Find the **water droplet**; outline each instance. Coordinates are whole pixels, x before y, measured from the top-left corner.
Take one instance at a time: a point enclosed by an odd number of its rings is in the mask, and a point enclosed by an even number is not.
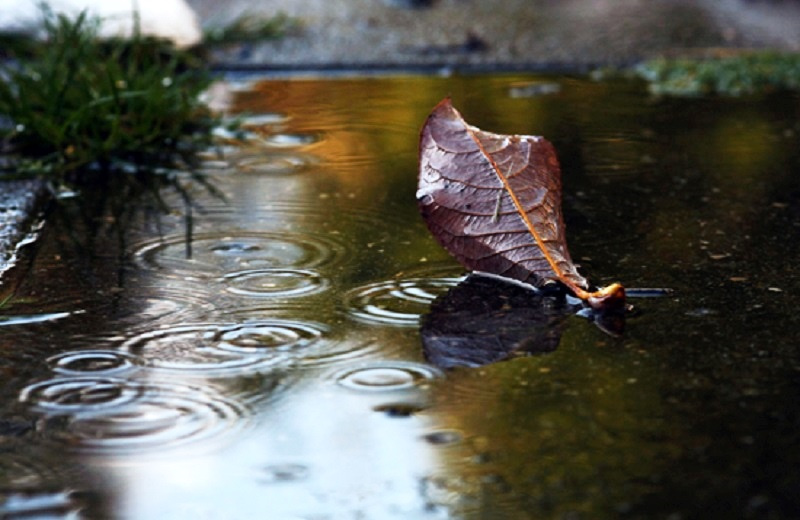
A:
[[[461,278],[412,278],[374,283],[351,290],[344,296],[344,305],[348,313],[352,317],[362,321],[384,325],[407,326],[417,326],[420,318],[427,311],[431,302],[439,295],[458,284]]]
[[[406,389],[416,387],[427,381],[440,376],[440,372],[435,368],[425,365],[407,362],[394,361],[360,367],[339,373],[336,378],[338,383],[350,389],[372,391],[389,391]]]
[[[90,375],[115,375],[137,369],[145,364],[143,359],[128,353],[110,350],[85,350],[79,351],[66,352],[50,357],[47,361],[53,371],[59,374],[73,376]]]
[[[295,354],[295,350],[304,348],[320,340],[327,330],[323,325],[295,320],[271,319],[230,325],[214,324],[200,324],[176,326],[157,331],[145,333],[126,341],[122,346],[125,351],[134,353],[144,358],[152,369],[208,376],[257,371],[282,363],[287,363]]]
[[[223,280],[229,284],[227,290],[234,294],[251,297],[295,297],[320,292],[328,288],[328,281],[315,271],[311,270],[287,269],[263,269],[237,272],[226,275]]]

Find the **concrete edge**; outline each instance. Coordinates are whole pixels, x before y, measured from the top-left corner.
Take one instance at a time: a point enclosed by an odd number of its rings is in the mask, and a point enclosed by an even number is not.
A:
[[[35,229],[39,221],[39,217],[50,199],[50,193],[43,181],[37,180],[0,180],[0,294],[4,295],[9,291],[8,274],[17,265],[21,249],[35,239]]]

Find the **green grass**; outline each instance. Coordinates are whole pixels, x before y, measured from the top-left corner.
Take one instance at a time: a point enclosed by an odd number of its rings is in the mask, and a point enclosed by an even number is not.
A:
[[[300,20],[280,12],[274,16],[266,17],[248,13],[243,14],[225,26],[215,27],[204,31],[204,43],[209,44],[223,44],[253,42],[282,38],[291,33],[298,31],[301,26]]]
[[[661,58],[644,62],[635,68],[636,74],[647,81],[651,91],[657,94],[680,96],[720,95],[735,96],[756,94],[780,90],[800,90],[800,54],[763,51],[743,53],[727,57],[713,58]]]
[[[168,43],[136,34],[129,40],[100,41],[97,37],[98,20],[82,15],[74,19],[55,15],[45,9],[42,16],[47,40],[38,45],[24,44],[17,49],[5,47],[6,60],[0,64],[0,153],[4,153],[0,174],[9,177],[38,177],[54,186],[95,192],[105,186],[127,193],[149,194],[163,207],[161,192],[164,188],[177,190],[188,204],[191,187],[198,184],[214,190],[198,169],[198,153],[212,146],[212,132],[221,122],[198,99],[213,79],[201,59]]]

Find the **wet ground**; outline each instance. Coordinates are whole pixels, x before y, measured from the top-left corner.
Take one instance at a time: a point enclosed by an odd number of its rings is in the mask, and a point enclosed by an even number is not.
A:
[[[13,298],[0,308],[0,451],[0,516],[17,519],[31,514],[96,518],[741,518],[792,518],[797,510],[800,358],[796,346],[800,325],[794,306],[800,249],[800,98],[794,93],[743,99],[654,99],[639,82],[595,82],[575,76],[491,75],[233,82],[237,103],[253,133],[248,144],[210,154],[206,167],[228,199],[223,201],[199,192],[191,259],[187,258],[182,218],[143,219],[123,236],[127,255],[120,255],[114,232],[81,234],[83,219],[57,212],[17,268],[27,270]],[[530,298],[484,280],[464,280],[464,273],[436,244],[418,215],[415,197],[418,129],[432,107],[448,93],[470,123],[494,132],[543,134],[554,143],[562,163],[568,244],[592,283],[672,288],[671,297],[635,300],[623,334],[616,337],[549,300]],[[510,352],[449,348],[444,359],[434,340],[446,332],[455,344],[473,344],[469,325],[482,320],[492,329],[521,345]],[[508,295],[503,317],[491,303]],[[108,220],[88,219],[87,226],[108,227]]]

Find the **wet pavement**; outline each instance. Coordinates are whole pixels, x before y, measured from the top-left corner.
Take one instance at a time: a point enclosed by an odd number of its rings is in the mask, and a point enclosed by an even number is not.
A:
[[[215,56],[216,60],[229,65],[290,69],[412,67],[479,68],[564,68],[572,70],[599,65],[627,64],[665,53],[682,53],[721,48],[730,49],[770,48],[800,51],[800,1],[695,0],[583,0],[551,1],[511,0],[496,3],[476,0],[401,1],[391,0],[266,0],[259,2],[235,0],[222,4],[213,0],[191,0],[205,26],[220,26],[247,12],[253,18],[283,13],[300,21],[300,29],[277,41],[232,46]]]

